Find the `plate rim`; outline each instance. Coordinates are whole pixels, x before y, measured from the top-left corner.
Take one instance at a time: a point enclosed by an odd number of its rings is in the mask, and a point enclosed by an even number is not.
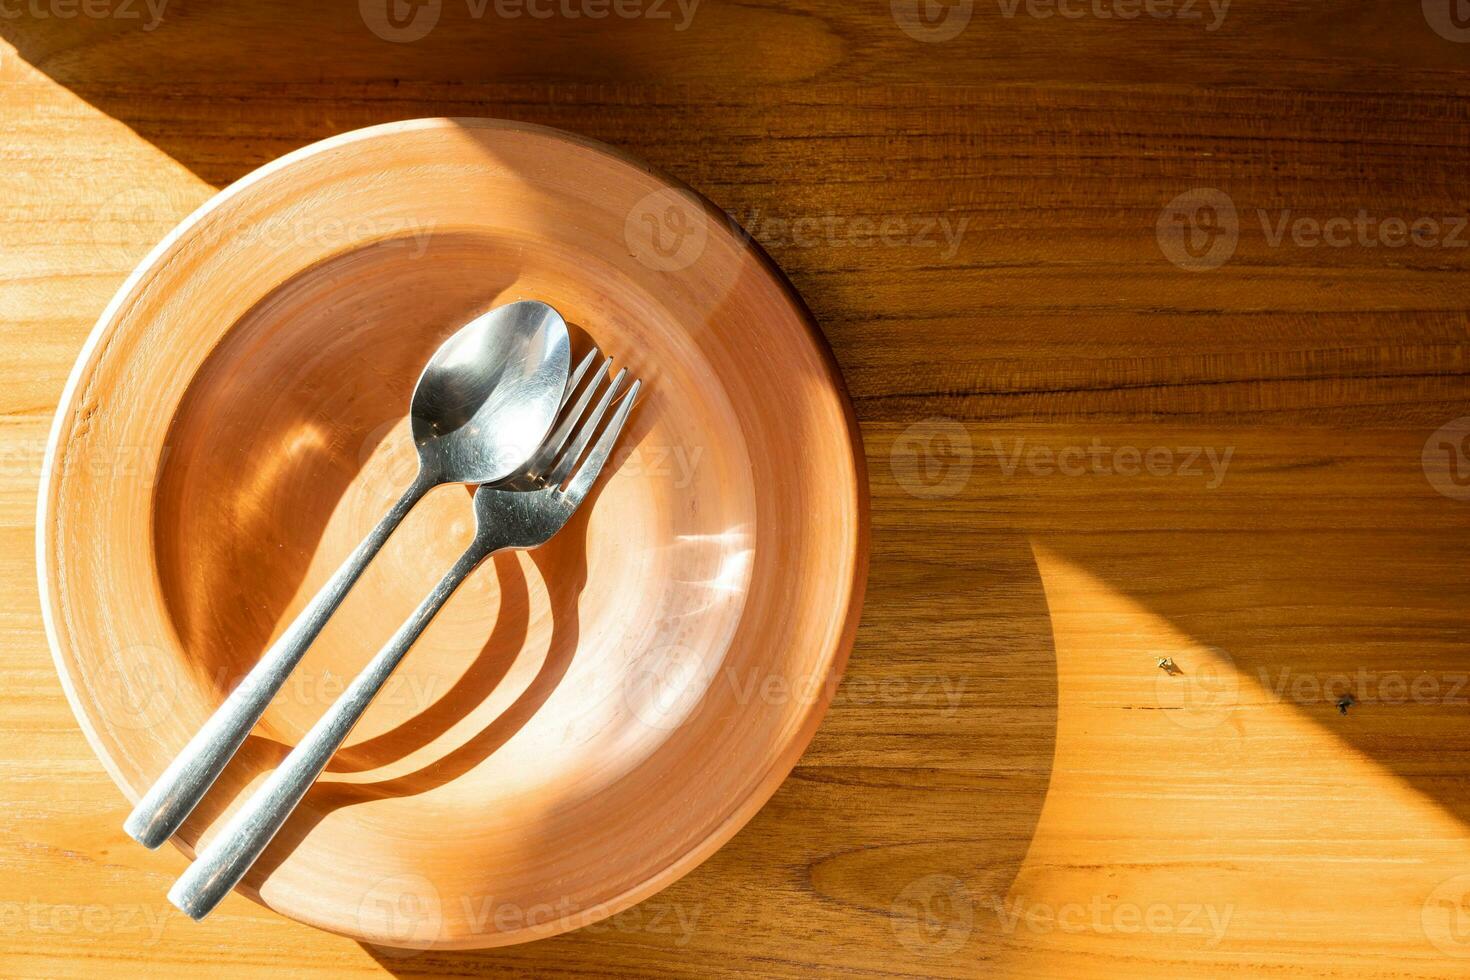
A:
[[[217,191],[188,214],[140,259],[112,296],[85,338],[66,380],[53,415],[39,475],[35,543],[40,606],[48,648],[69,707],[99,763],[131,804],[142,795],[126,781],[89,719],[65,659],[57,621],[61,587],[59,562],[52,559],[54,509],[60,488],[55,467],[63,445],[74,428],[74,405],[82,384],[105,353],[104,343],[122,307],[174,246],[216,210],[257,183],[304,160],[351,143],[425,129],[460,128],[525,132],[581,146],[635,167],[696,202],[718,226],[732,229],[736,221],[693,187],[615,146],[555,127],[490,117],[433,116],[394,121],[347,131],[305,145],[263,164]],[[507,946],[561,934],[609,918],[668,887],[698,867],[738,833],[772,797],[805,752],[827,711],[854,647],[867,585],[871,539],[870,494],[863,439],[855,408],[834,353],[800,293],[754,237],[742,229],[738,243],[781,290],[820,356],[827,386],[841,407],[853,477],[848,501],[853,520],[848,550],[852,557],[852,573],[847,582],[842,626],[825,654],[827,681],[807,706],[795,731],[758,781],[713,830],[652,875],[588,910],[505,932],[473,934],[460,939],[411,941],[389,948],[467,950]],[[241,884],[235,890],[278,915],[377,947],[388,945],[338,927],[303,910],[279,908],[263,899],[255,888]],[[169,841],[191,861],[196,855],[177,835]]]

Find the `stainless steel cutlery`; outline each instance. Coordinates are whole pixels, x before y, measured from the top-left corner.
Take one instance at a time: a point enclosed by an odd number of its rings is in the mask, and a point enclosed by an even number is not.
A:
[[[476,533],[470,546],[289,755],[227,823],[170,891],[170,900],[196,920],[208,914],[246,873],[303,798],[401,660],[457,587],[490,555],[500,550],[537,548],[561,530],[586,498],[612,452],[641,387],[636,380],[613,407],[627,377],[622,369],[609,382],[611,360],[592,350],[569,374],[570,346],[565,323],[551,307],[529,300],[493,310],[462,328],[435,353],[418,381],[411,406],[412,430],[420,461],[419,474],[400,499],[302,611],[139,802],[125,824],[130,835],[151,848],[170,838],[207,792],[368,563],[404,517],[430,488],[452,482],[475,484]]]

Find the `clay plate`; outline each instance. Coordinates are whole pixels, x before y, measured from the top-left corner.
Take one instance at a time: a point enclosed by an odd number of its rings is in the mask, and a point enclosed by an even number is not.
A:
[[[357,131],[304,148],[241,179],[188,218],[143,260],[105,311],[75,367],[59,409],[42,480],[38,543],[43,610],[59,673],[80,723],[116,783],[134,801],[406,484],[414,470],[405,414],[416,373],[442,339],[478,312],[515,298],[540,297],[643,380],[646,393],[595,498],[548,547],[487,562],[441,613],[241,890],[288,917],[373,943],[418,948],[474,948],[515,943],[576,928],[630,906],[685,874],[732,836],[773,793],[812,737],[852,643],[866,569],[866,494],[857,429],[831,357],[797,297],[766,258],[700,197],[608,148],[553,130],[496,121],[425,119]],[[176,844],[188,855],[300,736],[461,551],[473,527],[467,490],[448,486],[426,498],[386,546]]]

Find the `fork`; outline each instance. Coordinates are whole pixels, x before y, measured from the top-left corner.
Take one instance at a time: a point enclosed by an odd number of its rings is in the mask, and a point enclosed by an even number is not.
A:
[[[626,379],[627,369],[620,370],[584,419],[587,402],[606,378],[611,358],[604,361],[520,476],[509,483],[480,486],[474,493],[475,537],[464,553],[294,749],[175,883],[168,896],[170,901],[196,921],[209,914],[247,872],[298,805],[411,646],[461,583],[490,555],[504,549],[526,550],[542,545],[561,530],[586,497],[610,455],[642,385],[635,380],[595,442],[591,442],[601,420]]]

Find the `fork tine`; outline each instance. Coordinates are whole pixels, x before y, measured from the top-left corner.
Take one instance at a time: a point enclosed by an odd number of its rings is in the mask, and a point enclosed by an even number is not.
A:
[[[588,453],[586,458],[573,477],[565,492],[566,497],[574,507],[578,505],[596,480],[613,449],[640,390],[641,381],[635,380],[601,435]]]
[[[546,485],[559,486],[572,471],[573,467],[596,431],[600,421],[613,398],[621,387],[627,372],[626,368],[619,371],[592,411],[582,423],[565,451],[552,470],[545,478]]]
[[[598,348],[593,347],[583,358],[574,370],[567,383],[560,403],[558,411],[564,408],[599,353]]]
[[[603,360],[578,397],[572,408],[564,413],[555,428],[542,443],[525,470],[533,476],[538,476],[551,467],[593,395],[608,372],[611,361],[610,357]],[[568,392],[574,385],[569,384]],[[584,367],[588,359],[584,359]]]

